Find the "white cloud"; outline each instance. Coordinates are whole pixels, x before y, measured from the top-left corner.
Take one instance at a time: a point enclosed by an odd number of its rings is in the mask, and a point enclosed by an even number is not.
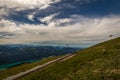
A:
[[[33,17],[34,19],[34,14],[31,14],[27,15],[27,16],[29,20],[34,21]]]
[[[45,22],[49,24],[53,19],[55,16],[59,14],[60,13],[57,13],[50,15],[40,19],[41,22]]]
[[[0,10],[0,16],[3,16],[13,12],[14,11],[20,11],[25,10],[38,8],[41,9],[45,9],[49,7],[50,5],[50,4],[59,2],[61,0],[0,0],[0,7],[2,7]],[[13,11],[11,11],[12,8]]]
[[[14,8],[21,7],[34,8],[36,5],[37,7],[49,5],[53,3],[59,2],[61,0],[0,0],[0,6],[5,6],[9,8]]]
[[[40,18],[40,21],[43,22],[47,23],[49,27],[50,26],[53,26],[51,27],[55,26],[59,26],[60,24],[67,23],[71,22],[72,19],[68,18],[60,19],[55,19],[53,18],[59,14],[60,13],[56,13],[51,15],[50,15],[43,18]]]
[[[69,24],[64,26],[59,26],[55,24],[59,24],[62,23],[58,20],[50,22],[49,23],[46,27],[46,25],[38,25],[22,24],[16,25],[15,23],[8,21],[4,20],[0,21],[2,23],[4,23],[4,27],[0,27],[0,32],[11,32],[17,35],[17,36],[9,38],[11,39],[1,38],[1,43],[18,43],[33,42],[50,41],[62,42],[79,43],[87,43],[104,41],[105,40],[110,39],[109,36],[111,34],[113,34],[115,38],[120,36],[120,16],[109,16],[102,18],[96,18],[92,19],[76,15],[73,16],[69,19],[71,20],[67,19],[69,20],[65,19],[65,21],[69,22],[70,21],[70,23],[73,22],[73,24]],[[64,23],[64,19],[60,21],[63,21]],[[51,25],[52,24],[54,25]]]

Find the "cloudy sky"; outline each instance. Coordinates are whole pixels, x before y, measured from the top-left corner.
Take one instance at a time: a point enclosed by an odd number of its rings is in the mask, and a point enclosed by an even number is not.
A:
[[[113,37],[120,37],[120,0],[0,0],[0,44],[29,44],[48,44],[52,45],[54,44],[63,45],[67,43],[68,43],[75,46],[82,45],[82,46],[95,44],[100,42],[103,41],[110,39],[109,35],[113,34]]]

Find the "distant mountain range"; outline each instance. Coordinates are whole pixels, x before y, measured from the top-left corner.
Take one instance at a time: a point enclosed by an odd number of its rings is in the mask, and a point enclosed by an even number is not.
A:
[[[79,50],[84,48],[75,48],[69,47],[53,46],[44,46],[28,45],[24,45],[18,44],[20,45],[0,45],[0,65],[8,64],[18,62],[24,61],[22,62],[29,61],[27,62],[37,60],[51,56],[56,56],[65,54],[75,52],[73,51]]]

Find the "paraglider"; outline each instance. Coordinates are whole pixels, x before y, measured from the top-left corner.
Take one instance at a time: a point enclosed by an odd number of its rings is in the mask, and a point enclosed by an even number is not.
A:
[[[110,36],[109,34],[109,37],[113,37],[112,33]]]

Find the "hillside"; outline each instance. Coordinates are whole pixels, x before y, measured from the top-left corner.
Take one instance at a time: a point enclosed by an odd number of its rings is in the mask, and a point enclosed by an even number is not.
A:
[[[57,63],[48,67],[48,68],[41,70],[43,71],[38,71],[26,76],[25,76],[19,80],[119,80],[120,78],[120,37],[109,41],[104,42],[94,46],[74,53],[77,54],[77,55],[70,59],[62,62]]]

